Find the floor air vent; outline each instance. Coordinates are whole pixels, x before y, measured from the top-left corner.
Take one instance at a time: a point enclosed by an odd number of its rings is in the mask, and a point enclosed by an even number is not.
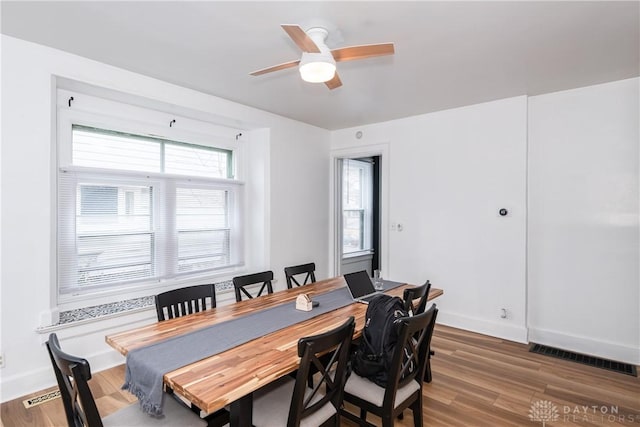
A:
[[[36,396],[29,399],[23,401],[23,405],[28,409],[41,404],[60,397],[60,390],[54,390],[56,391],[49,392],[42,395]]]
[[[628,375],[637,377],[637,371],[636,366],[629,364],[581,354],[539,344],[532,344],[530,348],[530,352],[541,354],[588,365],[591,366],[609,370]]]

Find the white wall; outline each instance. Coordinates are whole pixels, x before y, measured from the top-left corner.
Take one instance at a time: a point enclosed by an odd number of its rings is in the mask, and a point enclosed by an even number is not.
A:
[[[638,78],[534,97],[529,100],[529,228],[528,275],[529,291],[528,295],[530,340],[584,353],[640,364],[639,181],[639,82]]]
[[[271,173],[271,260],[270,264],[279,281],[277,288],[285,289],[284,267],[312,262],[316,263],[316,279],[320,280],[329,277],[328,266],[328,247],[327,236],[329,212],[327,208],[329,197],[329,132],[310,127],[301,126],[297,129],[291,126],[272,132]],[[317,144],[318,139],[322,140],[324,144]]]
[[[640,365],[640,341],[639,136],[639,78],[528,98],[520,97],[332,132],[332,155],[386,145],[390,167],[382,185],[389,185],[388,224],[388,237],[381,250],[387,251],[388,265],[382,267],[386,277],[419,283],[428,278],[446,292],[439,300],[439,322],[523,342],[532,341]],[[496,211],[503,206],[511,212],[506,218],[499,217]],[[507,320],[498,319],[501,307],[507,308]],[[403,231],[393,230],[393,224],[403,224]],[[357,131],[364,132],[360,140],[354,136]]]
[[[382,144],[387,144],[389,166],[387,176],[383,171],[382,185],[389,188],[388,201],[382,216],[388,216],[388,240],[382,244],[383,260],[388,259],[388,264],[382,266],[384,277],[418,284],[429,278],[434,287],[442,287],[446,292],[437,302],[440,309],[439,322],[523,342],[526,338],[525,288],[526,198],[526,96],[332,132],[332,153],[351,152]],[[501,217],[497,212],[503,207],[509,210],[509,216]],[[507,319],[500,319],[501,308],[507,309]],[[393,223],[402,225],[403,231],[391,228]],[[361,140],[354,137],[357,131],[364,132]]]
[[[329,133],[325,130],[59,51],[2,35],[2,99],[1,218],[2,222],[1,271],[1,352],[5,357],[6,366],[0,370],[1,390],[0,400],[5,401],[54,384],[54,378],[43,343],[48,336],[35,331],[42,323],[39,314],[48,312],[55,304],[55,158],[54,75],[130,94],[219,117],[221,123],[253,129],[249,143],[249,160],[252,170],[247,210],[256,209],[258,213],[250,216],[248,258],[253,264],[247,269],[272,268],[278,280],[275,288],[284,288],[283,266],[313,259],[316,263],[320,277],[326,277],[328,268],[327,224]],[[115,331],[128,329],[154,320],[153,311],[146,311],[58,330],[63,346],[70,352],[86,355],[95,371],[124,361],[122,357],[104,343],[104,336]],[[302,194],[308,195],[303,202],[294,200]]]

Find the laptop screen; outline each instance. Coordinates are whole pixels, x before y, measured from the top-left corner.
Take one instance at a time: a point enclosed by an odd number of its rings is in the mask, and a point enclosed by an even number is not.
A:
[[[350,273],[344,275],[345,280],[349,288],[353,298],[358,298],[375,292],[375,290],[371,280],[367,272],[363,270],[358,272]]]

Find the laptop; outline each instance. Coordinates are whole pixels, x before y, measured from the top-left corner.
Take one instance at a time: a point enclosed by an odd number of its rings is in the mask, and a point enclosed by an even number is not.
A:
[[[367,304],[374,298],[381,294],[381,291],[376,291],[374,287],[371,279],[366,271],[362,270],[357,272],[345,274],[344,275],[345,280],[350,293],[354,301],[361,302]]]

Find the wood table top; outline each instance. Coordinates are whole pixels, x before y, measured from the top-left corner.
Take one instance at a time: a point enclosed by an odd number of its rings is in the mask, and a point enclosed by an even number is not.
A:
[[[359,337],[362,332],[367,305],[359,303],[353,303],[269,334],[165,374],[163,383],[207,413],[216,411],[271,382],[297,369],[299,362],[297,343],[300,338],[325,332],[343,324],[349,316],[354,316],[356,321],[354,338]],[[295,304],[296,297],[304,292],[312,296],[347,286],[341,276],[311,284],[215,308],[210,310],[160,322],[132,330],[106,336],[106,342],[124,356],[132,350],[248,314],[257,310],[261,310],[285,303]],[[402,297],[403,290],[411,285],[402,285],[385,293]],[[443,294],[443,290],[431,288],[429,301]]]

